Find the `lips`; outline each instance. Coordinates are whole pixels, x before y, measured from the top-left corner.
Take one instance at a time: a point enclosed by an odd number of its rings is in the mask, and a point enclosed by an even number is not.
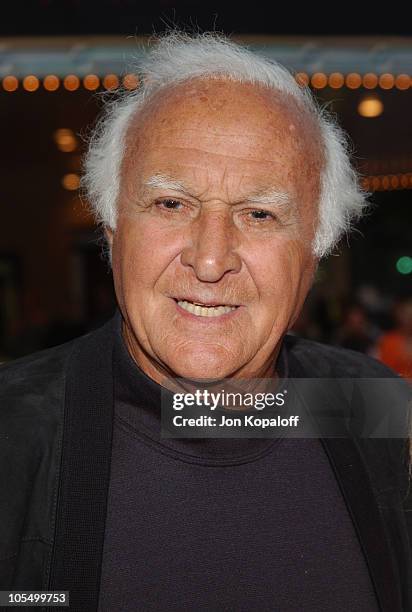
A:
[[[201,317],[219,317],[234,311],[238,307],[230,306],[204,306],[183,300],[177,302],[179,307],[196,316]]]
[[[185,302],[202,307],[226,307],[235,308],[239,306],[239,304],[234,304],[227,302],[223,300],[220,301],[215,299],[213,300],[208,299],[204,299],[197,297],[180,296],[172,298],[178,303]]]
[[[215,319],[231,313],[237,309],[239,305],[235,305],[220,303],[216,300],[210,301],[203,301],[197,297],[192,299],[184,298],[180,299],[175,297],[174,299],[179,308],[196,317],[203,318],[213,318]]]

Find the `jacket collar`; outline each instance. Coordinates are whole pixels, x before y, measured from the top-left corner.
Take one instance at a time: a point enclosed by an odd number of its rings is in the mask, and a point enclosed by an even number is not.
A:
[[[115,317],[104,326],[77,341],[68,366],[65,401],[64,428],[59,493],[54,546],[49,586],[50,590],[70,590],[70,608],[72,612],[91,612],[97,610],[98,604],[109,483],[113,421],[113,373],[112,360]],[[337,438],[322,438],[323,445],[339,484],[364,553],[380,607],[383,612],[401,612],[402,606],[399,585],[384,524],[359,445],[345,429],[345,435]],[[322,401],[336,403],[336,399],[323,395]],[[305,363],[297,365],[310,377],[310,366],[305,372]],[[318,389],[321,397],[323,392],[321,384]]]
[[[99,593],[110,470],[113,418],[113,384],[112,373],[113,331],[114,318],[100,329],[77,340],[69,361],[66,382],[63,441],[55,536],[49,587],[52,590],[66,590],[70,592],[70,610],[77,612],[91,612],[97,610]]]

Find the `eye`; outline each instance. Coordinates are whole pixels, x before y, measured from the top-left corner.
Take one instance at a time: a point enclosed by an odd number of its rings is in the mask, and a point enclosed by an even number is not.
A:
[[[164,198],[166,199],[158,200],[156,202],[156,206],[161,209],[169,211],[179,210],[183,205],[181,202],[172,198]]]
[[[275,216],[271,213],[265,210],[258,209],[250,212],[250,216],[251,215],[253,220],[260,221],[271,220],[275,219]]]

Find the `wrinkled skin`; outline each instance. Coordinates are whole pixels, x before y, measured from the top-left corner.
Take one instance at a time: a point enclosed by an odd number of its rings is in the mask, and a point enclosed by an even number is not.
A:
[[[158,96],[132,122],[128,131],[125,155],[121,171],[121,187],[116,231],[106,231],[112,247],[113,272],[117,298],[124,320],[123,332],[130,352],[143,371],[159,383],[171,376],[197,379],[230,377],[243,378],[275,376],[276,358],[284,335],[296,319],[310,287],[317,264],[311,246],[316,228],[320,173],[323,161],[319,134],[313,119],[290,98],[262,87],[215,79],[197,79],[180,85]],[[222,317],[202,318],[182,312],[174,298],[194,297],[202,303],[240,305],[235,311]],[[252,193],[274,190],[289,194],[288,204],[280,207],[268,202],[257,204],[249,202]],[[170,177],[180,184],[167,188],[144,184],[155,175]]]

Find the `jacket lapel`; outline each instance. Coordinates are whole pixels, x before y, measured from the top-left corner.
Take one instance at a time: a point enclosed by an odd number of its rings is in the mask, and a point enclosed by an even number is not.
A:
[[[375,471],[379,469],[379,464],[383,460],[376,455],[385,455],[383,447],[386,441],[376,439],[371,441],[359,439],[351,432],[350,416],[356,416],[357,412],[345,397],[340,387],[331,378],[323,381],[319,378],[302,381],[302,385],[295,385],[301,400],[305,406],[306,411],[319,436],[336,478],[362,548],[378,602],[382,612],[403,612],[401,591],[396,564],[388,537],[383,517],[379,509],[379,502],[374,491],[367,465],[372,468],[366,460],[366,454],[361,448],[372,441],[372,446],[368,454],[370,460],[376,462]],[[298,377],[310,376],[311,366],[304,367],[302,363],[298,364],[294,357],[293,374]],[[301,393],[305,386],[309,393]],[[333,414],[333,428],[331,424],[330,415]],[[329,419],[325,419],[324,415],[329,415]]]
[[[400,586],[394,566],[393,554],[391,550],[382,516],[359,448],[352,438],[323,438],[322,442],[340,487],[364,553],[371,577],[382,612],[402,612],[404,608],[401,601]]]
[[[113,391],[112,368],[113,334],[114,318],[103,327],[77,341],[68,365],[65,402],[64,428],[55,536],[49,590],[70,590],[70,610],[78,612],[97,611],[103,548],[107,501],[110,473],[113,409]]]

